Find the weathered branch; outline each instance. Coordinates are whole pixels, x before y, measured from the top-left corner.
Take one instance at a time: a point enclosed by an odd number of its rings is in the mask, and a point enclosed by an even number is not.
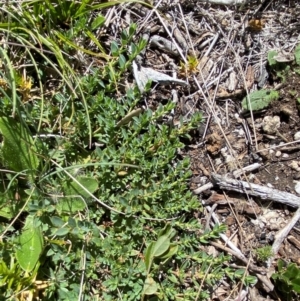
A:
[[[212,4],[225,5],[239,5],[244,4],[248,1],[246,0],[199,0],[197,1],[203,2],[207,2]]]
[[[296,208],[300,207],[300,198],[293,194],[274,189],[260,185],[250,183],[250,186],[247,182],[228,178],[217,174],[212,174],[212,180],[213,184],[218,186],[222,189],[244,193],[252,196],[259,197],[262,199],[266,199],[281,203],[292,207]]]

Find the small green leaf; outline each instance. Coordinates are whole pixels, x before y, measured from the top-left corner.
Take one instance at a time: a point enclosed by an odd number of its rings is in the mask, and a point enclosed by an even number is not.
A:
[[[135,23],[132,23],[129,28],[129,36],[133,36],[136,30],[137,26]]]
[[[63,228],[61,228],[54,232],[53,235],[60,236],[64,236],[69,233],[70,229],[65,227]]]
[[[257,281],[257,278],[255,276],[251,276],[249,275],[245,277],[244,280],[245,285],[247,286],[252,285],[250,286],[256,285]]]
[[[160,237],[164,235],[168,237],[170,238],[168,239],[172,239],[176,234],[176,231],[172,228],[170,224],[168,224],[158,233],[158,237]]]
[[[272,50],[268,52],[268,62],[271,67],[276,65],[277,63],[277,61],[273,58],[278,54],[277,51],[273,50]]]
[[[242,100],[242,105],[243,109],[248,110],[256,111],[267,107],[271,102],[278,99],[279,95],[277,91],[269,90],[259,90],[251,93]],[[248,98],[249,96],[249,100],[248,102]]]
[[[298,293],[300,293],[300,278],[299,278],[295,279],[295,280],[293,284],[293,290]]]
[[[98,29],[100,27],[104,24],[106,19],[105,18],[104,16],[100,15],[94,19],[91,25],[91,29],[94,30]]]
[[[121,32],[121,36],[122,46],[126,46],[128,42],[128,38],[129,38],[126,30],[124,30]]]
[[[122,54],[120,54],[119,59],[119,65],[122,70],[125,66],[126,64],[126,59],[124,55]]]
[[[295,60],[298,65],[300,65],[300,43],[295,49],[295,54],[294,52],[295,56]]]
[[[281,259],[279,259],[277,264],[278,268],[278,271],[281,272],[285,266],[285,262]]]
[[[143,290],[144,295],[152,295],[156,293],[158,289],[158,285],[157,284],[152,277],[147,277],[144,284],[144,292]]]
[[[43,249],[43,243],[44,245],[42,233],[40,227],[34,227],[34,220],[32,216],[29,216],[26,221],[24,228],[21,235],[18,238],[19,247],[16,252],[16,257],[19,264],[23,270],[27,272],[31,272],[35,267],[39,259]]]
[[[51,222],[53,226],[59,228],[57,227],[62,227],[64,223],[64,222],[60,217],[54,216],[50,218]]]
[[[171,273],[168,277],[168,280],[175,284],[179,284],[179,282],[176,276],[172,274]]]
[[[290,263],[285,273],[284,272],[284,276],[290,279],[296,278],[299,274],[300,270],[299,269],[296,265],[295,263]]]
[[[163,254],[169,249],[170,245],[170,241],[168,237],[164,235],[160,237],[159,237],[157,241],[155,242],[153,247],[152,250],[152,257],[158,257]]]
[[[144,258],[145,258],[145,263],[146,269],[149,274],[150,270],[152,264],[153,258],[153,254],[152,256],[153,252],[154,242],[151,242],[148,246],[146,250]]]
[[[119,49],[118,44],[114,41],[112,41],[111,46],[111,52],[113,56],[117,56],[119,51]]]
[[[161,259],[166,259],[170,258],[177,253],[178,249],[178,245],[176,244],[170,244],[170,246],[166,253],[165,253],[158,257]]]
[[[76,228],[77,224],[75,219],[71,217],[69,217],[68,220],[68,226],[72,228]]]

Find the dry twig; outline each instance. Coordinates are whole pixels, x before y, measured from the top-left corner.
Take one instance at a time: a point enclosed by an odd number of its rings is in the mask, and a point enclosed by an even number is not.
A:
[[[254,184],[250,184],[244,181],[237,180],[226,177],[216,174],[212,174],[212,179],[213,183],[222,189],[239,192],[241,193],[245,193],[252,196],[258,197],[266,201],[266,199],[281,203],[292,207],[297,208],[300,206],[300,198],[293,194],[281,191],[276,189],[270,188],[260,185]]]

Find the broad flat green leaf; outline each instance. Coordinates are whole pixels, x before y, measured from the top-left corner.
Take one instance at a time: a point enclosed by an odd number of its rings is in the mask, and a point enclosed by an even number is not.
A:
[[[299,272],[300,272],[299,268],[297,267],[295,263],[290,263],[288,266],[288,267],[285,273],[284,272],[284,276],[290,279],[291,281],[299,276]]]
[[[279,95],[277,91],[269,90],[260,90],[250,93],[249,96],[250,104],[249,104],[247,96],[242,100],[242,105],[243,109],[248,110],[253,110],[251,111],[259,110],[265,108],[273,101],[278,99]]]
[[[149,274],[151,266],[152,265],[153,257],[153,253],[152,249],[153,251],[154,242],[151,242],[148,246],[145,253],[145,263],[146,269]]]
[[[62,185],[62,190],[65,197],[58,202],[56,209],[60,212],[62,211],[67,212],[74,213],[85,209],[86,207],[85,199],[90,198],[90,196],[77,182],[73,181],[68,181]],[[98,183],[95,179],[87,177],[81,177],[76,180],[91,193],[95,192],[98,188]]]
[[[159,232],[158,237],[159,237],[164,235],[170,238],[170,240],[176,235],[176,231],[174,230],[170,224],[168,224]]]
[[[27,272],[31,272],[35,267],[39,259],[43,249],[43,243],[44,245],[42,233],[40,227],[35,227],[33,218],[30,216],[27,218],[25,226],[21,234],[18,238],[19,247],[16,252],[16,257],[19,264],[23,270]]]
[[[157,284],[152,277],[147,277],[144,284],[144,295],[152,295],[156,293],[158,289],[158,285]]]
[[[3,137],[1,152],[2,158],[4,165],[17,172],[28,170],[36,170],[39,164],[39,160],[36,154],[36,147],[34,146],[34,142],[30,134],[24,126],[20,123],[16,122],[13,118],[1,117],[0,120],[0,131]]]
[[[167,251],[167,252],[163,254],[160,256],[158,257],[161,259],[167,259],[171,257],[177,253],[178,249],[178,245],[176,244],[170,244],[170,246]]]
[[[152,253],[151,256],[154,257],[158,257],[163,254],[169,249],[170,245],[170,241],[168,237],[169,236],[162,235],[164,236],[159,237],[157,241],[154,244],[152,249]]]

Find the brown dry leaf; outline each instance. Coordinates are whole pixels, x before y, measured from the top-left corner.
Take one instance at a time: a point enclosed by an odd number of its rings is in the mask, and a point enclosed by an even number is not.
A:
[[[246,70],[246,77],[245,77],[247,88],[253,87],[252,86],[255,80],[255,76],[253,68],[251,65],[249,65]]]
[[[265,20],[261,19],[257,19],[253,18],[254,19],[250,19],[248,23],[248,28],[252,31],[257,32],[262,30],[265,24]]]
[[[207,145],[207,150],[210,154],[215,155],[220,152],[222,145],[222,137],[216,132],[212,134],[207,136],[207,142],[206,147]]]

